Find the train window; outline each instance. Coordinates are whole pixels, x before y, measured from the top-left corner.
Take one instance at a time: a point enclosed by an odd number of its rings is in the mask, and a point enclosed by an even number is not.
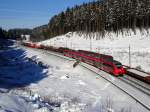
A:
[[[112,67],[110,64],[104,63],[103,64],[103,65],[108,67]]]
[[[122,66],[123,65],[119,62],[114,60],[113,62],[116,66],[117,68],[121,68]]]
[[[93,61],[88,59],[87,59],[84,61],[90,64],[93,64]]]
[[[110,58],[99,55],[96,55],[95,58],[100,58],[98,59],[106,60],[108,62],[113,62],[113,58],[109,57]]]
[[[95,62],[94,65],[97,67],[101,67],[102,65],[103,64],[99,62]]]
[[[88,56],[92,56],[92,54],[85,54]]]
[[[118,67],[116,68],[121,68],[123,66],[120,64],[115,65]]]

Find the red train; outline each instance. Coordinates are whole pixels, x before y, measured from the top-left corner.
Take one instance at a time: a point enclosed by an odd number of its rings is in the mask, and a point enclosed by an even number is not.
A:
[[[27,46],[33,48],[35,48],[40,49],[41,47],[41,45],[37,45],[37,44],[30,42],[26,42],[22,43],[22,45]]]
[[[125,71],[121,63],[113,59],[113,57],[109,55],[107,55],[91,52],[90,51],[78,50],[78,51],[67,48],[61,47],[58,48],[51,46],[38,45],[31,43],[23,43],[23,45],[34,48],[50,50],[51,51],[62,53],[66,56],[89,64],[98,68],[115,76],[124,75],[125,73]]]
[[[133,77],[150,84],[150,75],[148,74],[143,75],[142,76],[143,72],[141,73],[137,73],[137,70],[134,74],[133,69],[132,71],[128,69],[123,68],[122,64],[119,62],[113,59],[113,57],[109,55],[106,55],[93,52],[81,50],[78,50],[78,51],[67,48],[61,47],[46,46],[42,45],[38,45],[34,43],[26,42],[27,43],[22,43],[22,45],[33,48],[42,49],[43,49],[56,52],[61,53],[63,53],[65,56],[76,59],[77,60],[87,63],[98,68],[115,76],[124,75],[125,73],[131,76],[133,76]]]
[[[78,50],[80,51],[70,50],[65,50],[64,53],[64,55],[74,59],[79,60],[83,62],[87,63],[100,69],[111,74],[115,76],[124,75],[125,73],[125,71],[121,63],[113,59],[113,57],[109,55],[100,54],[88,51]]]
[[[126,68],[126,74],[130,75],[130,76],[140,80],[149,84],[150,84],[150,74],[142,71],[130,68]]]

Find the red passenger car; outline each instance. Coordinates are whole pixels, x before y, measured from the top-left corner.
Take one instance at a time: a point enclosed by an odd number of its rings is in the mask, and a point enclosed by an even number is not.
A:
[[[87,51],[79,50],[80,51],[75,51],[65,50],[64,53],[64,55],[69,57],[72,58],[76,59],[89,64],[98,68],[104,71],[114,75],[115,76],[117,76],[125,74],[125,71],[121,63],[117,61],[113,60],[113,57],[108,55],[100,54]]]
[[[23,45],[28,47],[40,49],[41,47],[41,45],[38,45],[34,43],[30,42],[24,42]]]

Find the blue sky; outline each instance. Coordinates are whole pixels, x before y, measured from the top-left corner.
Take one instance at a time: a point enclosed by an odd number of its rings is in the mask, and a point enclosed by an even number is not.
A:
[[[93,0],[0,0],[0,27],[3,27],[4,29],[17,28],[32,28],[40,25],[47,24],[50,19],[53,15],[57,14],[62,11],[63,11],[68,7],[72,7],[77,4],[78,5],[82,4],[84,2],[88,2]]]

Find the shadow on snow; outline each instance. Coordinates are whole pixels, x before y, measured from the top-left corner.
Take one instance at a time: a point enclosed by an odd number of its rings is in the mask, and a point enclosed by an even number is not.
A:
[[[26,52],[24,50],[17,48],[12,48],[8,50],[4,50],[0,52],[0,89],[1,93],[3,89],[11,89],[17,87],[23,87],[31,84],[32,83],[36,83],[46,77],[47,71],[47,69],[45,67],[41,66],[31,59],[27,58],[26,56]],[[33,56],[34,60],[36,59],[36,56]]]

